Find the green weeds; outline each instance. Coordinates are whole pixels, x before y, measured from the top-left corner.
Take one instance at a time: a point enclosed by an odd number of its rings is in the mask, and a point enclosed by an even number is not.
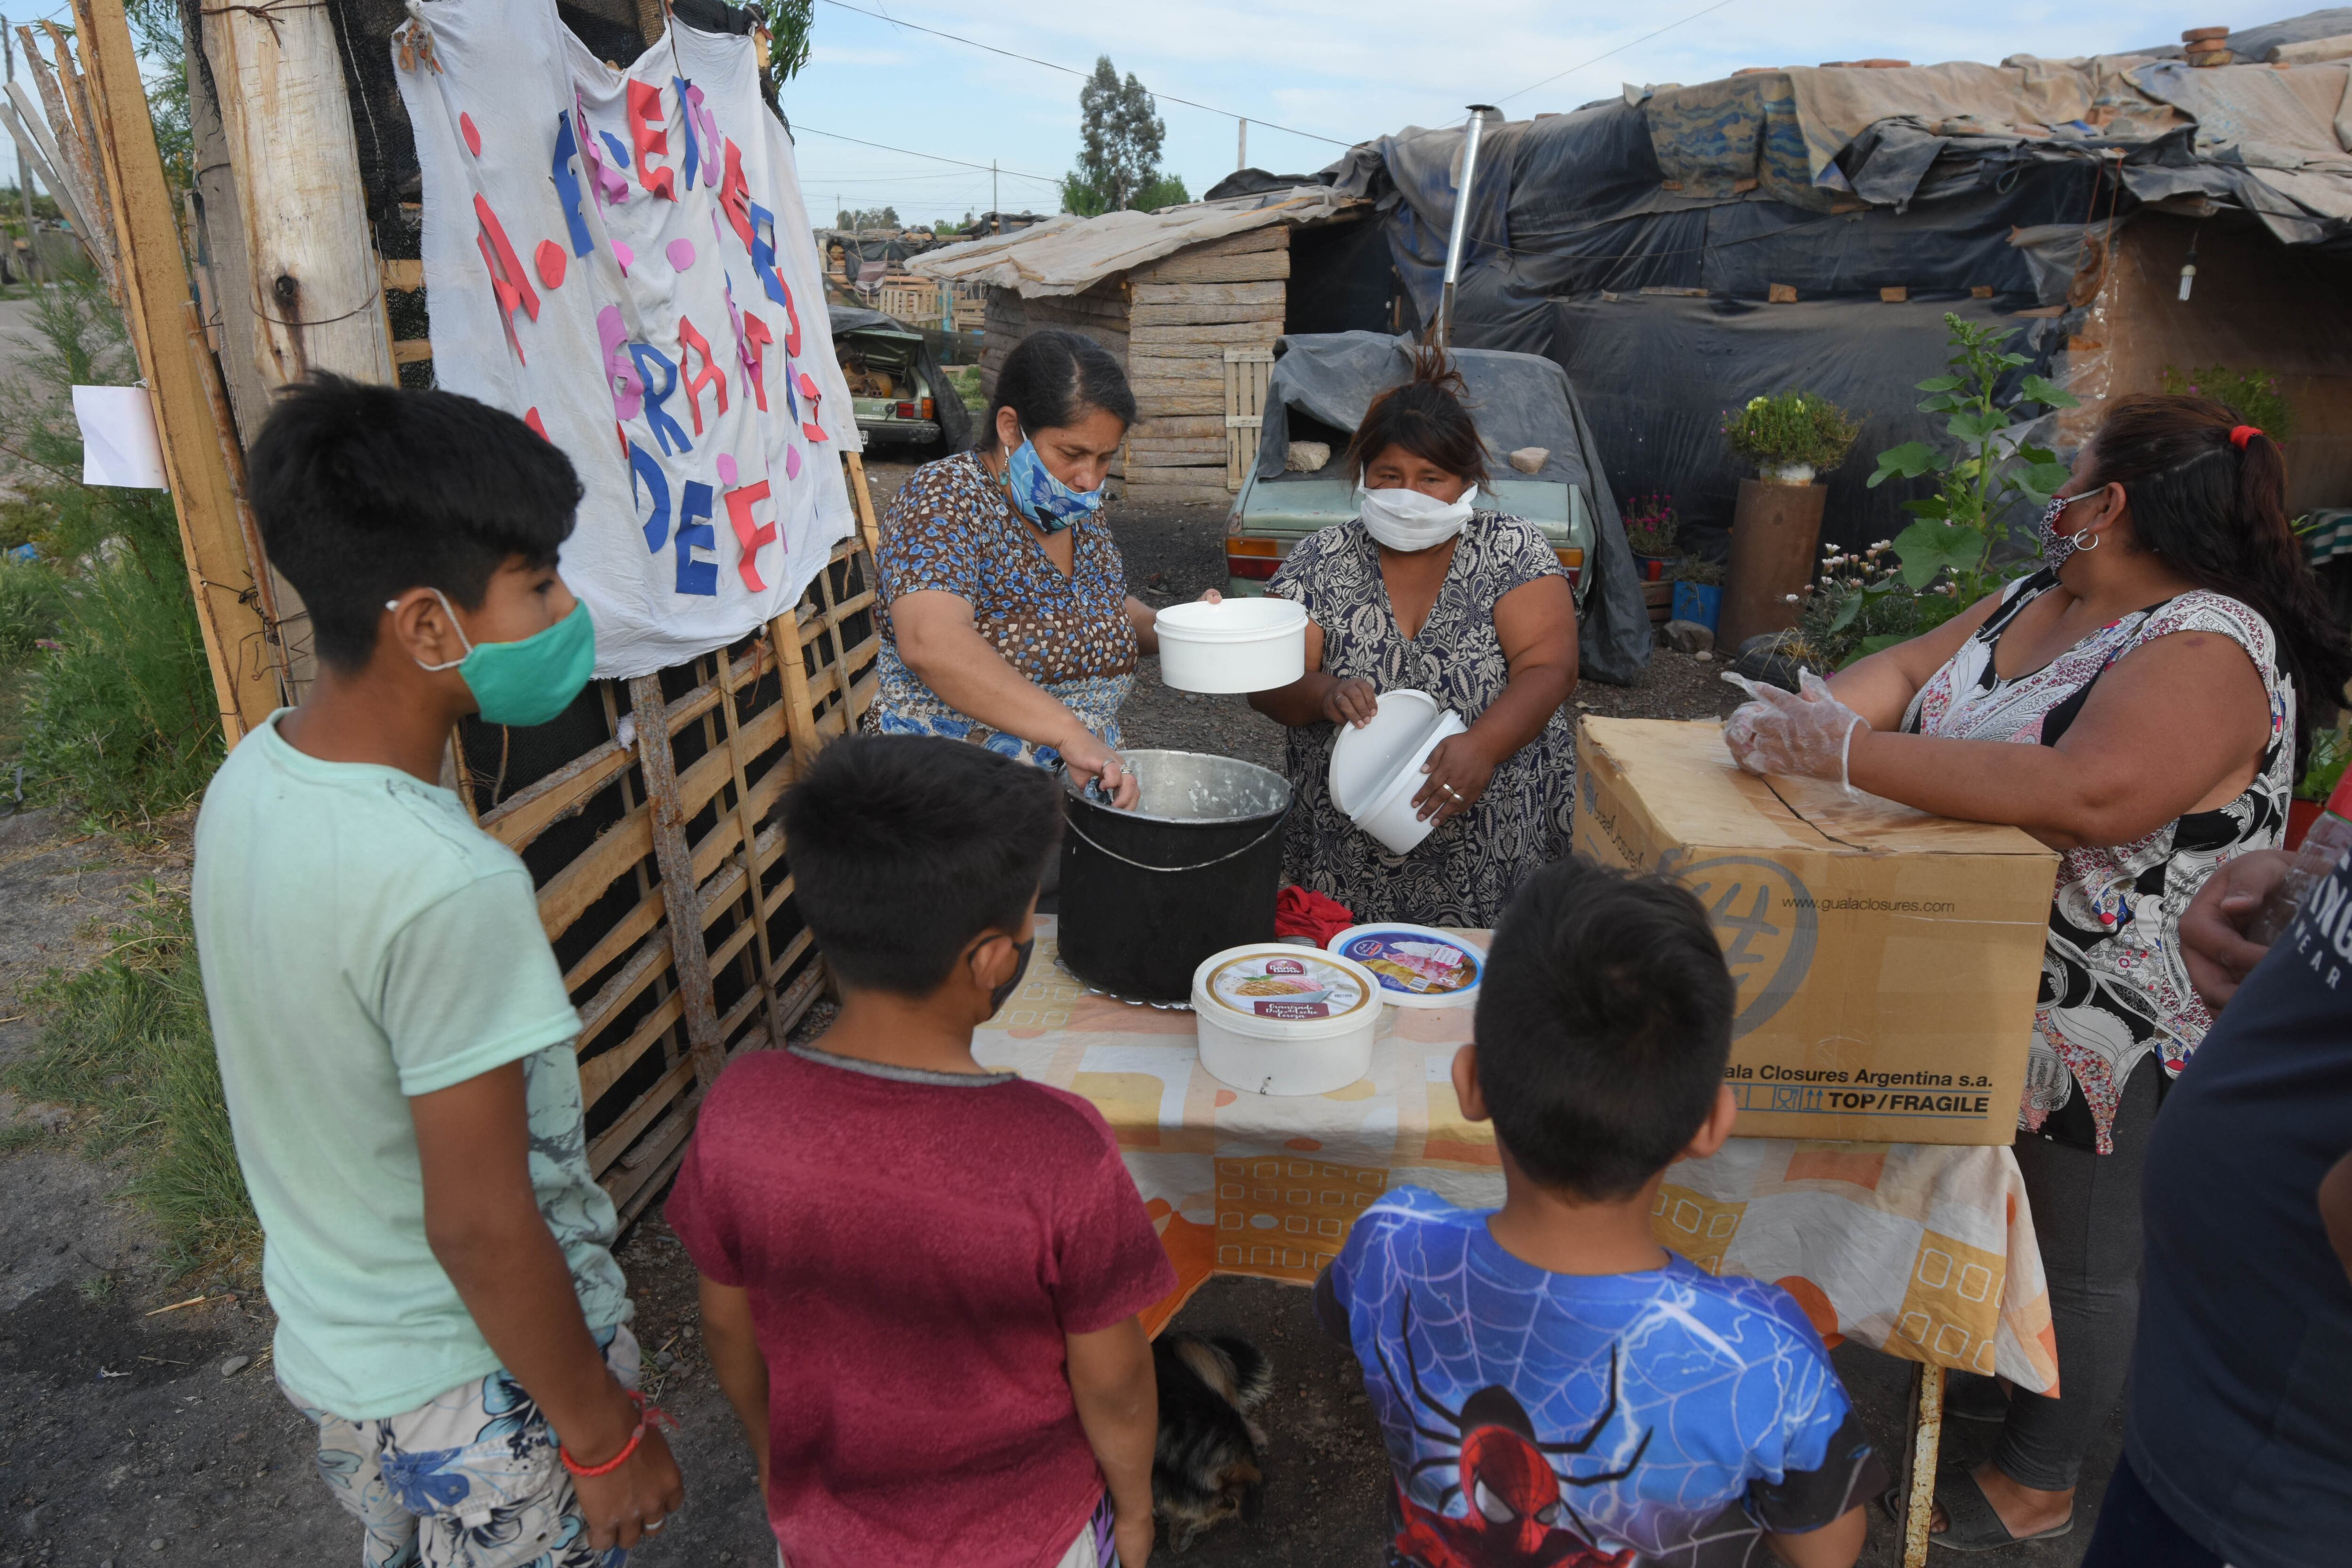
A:
[[[185,894],[150,882],[142,889],[128,917],[110,932],[115,945],[100,963],[75,975],[54,974],[33,987],[27,1000],[47,1013],[39,1043],[0,1079],[20,1096],[68,1104],[85,1113],[78,1134],[87,1152],[123,1157],[133,1173],[126,1190],[160,1225],[170,1261],[185,1269],[202,1268],[248,1277],[258,1265],[260,1233],[237,1164],[206,1013]]]

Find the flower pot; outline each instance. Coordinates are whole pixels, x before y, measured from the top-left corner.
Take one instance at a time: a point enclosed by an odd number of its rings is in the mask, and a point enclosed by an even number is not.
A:
[[[1731,648],[1755,635],[1790,628],[1798,625],[1800,605],[1790,596],[1801,595],[1812,578],[1827,487],[1820,482],[1798,485],[1743,479],[1739,486],[1731,531],[1725,596],[1717,634],[1718,644]]]
[[[1673,585],[1670,618],[1706,625],[1712,632],[1718,624],[1724,591],[1721,585],[1676,581]]]
[[[1648,555],[1634,552],[1633,557],[1637,572],[1637,578],[1644,582],[1654,582],[1662,580],[1665,568],[1672,563],[1673,557]]]
[[[1812,465],[1801,463],[1765,465],[1760,469],[1762,480],[1769,483],[1801,486],[1812,483],[1816,476],[1816,469]]]
[[[2290,799],[2287,825],[2284,847],[2288,853],[2299,849],[2305,838],[2324,810],[2325,802],[2297,798]]]

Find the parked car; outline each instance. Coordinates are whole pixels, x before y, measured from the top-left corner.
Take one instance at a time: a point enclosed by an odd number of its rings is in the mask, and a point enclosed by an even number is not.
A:
[[[1410,375],[1410,353],[1379,333],[1353,332],[1286,337],[1269,380],[1262,427],[1263,447],[1230,510],[1225,546],[1231,595],[1258,595],[1299,539],[1356,517],[1353,474],[1345,470],[1345,432],[1359,423],[1373,397]],[[1598,468],[1581,450],[1566,381],[1555,364],[1540,356],[1474,350],[1454,355],[1469,385],[1469,405],[1489,448],[1490,481],[1482,487],[1482,502],[1536,524],[1552,543],[1581,610],[1597,578],[1595,512],[1589,487]],[[1310,437],[1331,445],[1330,459],[1317,471],[1291,472],[1284,463],[1290,440]],[[1539,447],[1546,456],[1531,476],[1510,468],[1507,453]]]
[[[828,308],[835,354],[851,394],[854,419],[869,449],[895,448],[893,455],[925,457],[962,448],[969,441],[971,416],[943,371],[925,334],[879,311],[836,305]]]

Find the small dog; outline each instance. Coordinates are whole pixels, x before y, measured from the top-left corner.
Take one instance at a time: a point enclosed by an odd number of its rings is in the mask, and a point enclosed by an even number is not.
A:
[[[1153,1347],[1159,1405],[1159,1422],[1153,1473],[1155,1512],[1167,1524],[1171,1550],[1181,1553],[1202,1531],[1227,1518],[1255,1519],[1264,1479],[1261,1454],[1268,1439],[1249,1414],[1266,1398],[1272,1388],[1271,1363],[1254,1345],[1235,1336],[1171,1332],[1160,1337]]]

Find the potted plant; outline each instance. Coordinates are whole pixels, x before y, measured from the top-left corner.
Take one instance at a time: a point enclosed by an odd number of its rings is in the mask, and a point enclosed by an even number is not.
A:
[[[1819,471],[1834,468],[1843,461],[1859,434],[1859,426],[1833,403],[1810,392],[1799,392],[1754,396],[1742,409],[1725,413],[1721,428],[1732,451],[1756,463],[1765,482],[1790,485],[1811,485]]]
[[[1678,519],[1671,495],[1654,493],[1627,498],[1622,510],[1622,524],[1627,542],[1637,565],[1637,576],[1646,582],[1660,581],[1667,565],[1680,553],[1676,546]]]
[[[1672,585],[1671,619],[1700,623],[1714,631],[1718,626],[1726,572],[1722,564],[1694,556],[1685,556],[1668,568],[1667,576]]]
[[[1650,621],[1658,625],[1669,618],[1673,585],[1664,580],[1664,570],[1677,555],[1678,520],[1671,496],[1654,493],[1627,498],[1622,515],[1625,535],[1633,557]]]
[[[2352,761],[2352,738],[2340,729],[2315,732],[2305,772],[2294,789],[2290,804],[2284,847],[2289,851],[2298,849]]]
[[[1801,593],[1811,577],[1827,489],[1815,477],[1843,463],[1859,433],[1860,426],[1834,404],[1812,392],[1798,391],[1753,396],[1742,408],[1724,414],[1721,430],[1733,452],[1759,465],[1759,479],[1741,480],[1734,513],[1727,566],[1727,588],[1718,637],[1732,646],[1759,633],[1785,629],[1796,624],[1791,595]]]

